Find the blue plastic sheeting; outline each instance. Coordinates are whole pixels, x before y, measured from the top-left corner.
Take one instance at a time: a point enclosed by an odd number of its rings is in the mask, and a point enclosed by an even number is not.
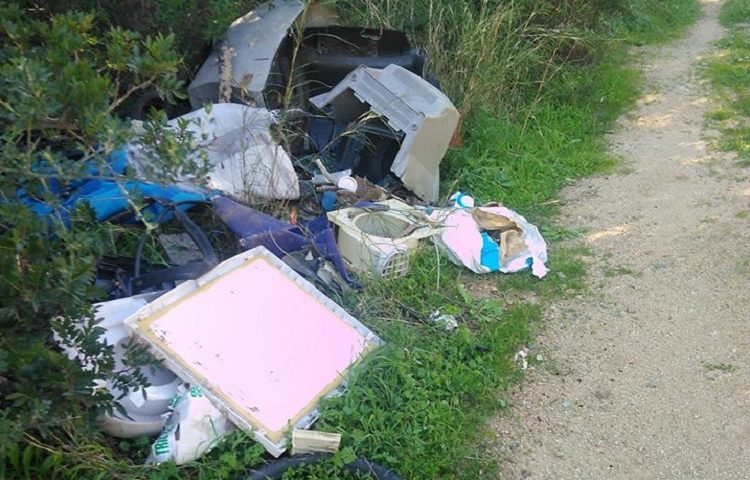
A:
[[[486,232],[482,232],[481,235],[483,244],[480,256],[480,264],[488,268],[490,272],[499,271],[501,262],[500,259],[501,254],[499,245]]]
[[[73,181],[64,185],[54,178],[49,182],[46,194],[57,197],[56,202],[52,204],[44,200],[43,195],[31,195],[24,189],[19,189],[15,196],[31,210],[41,217],[57,214],[67,226],[70,221],[70,215],[76,207],[87,202],[94,212],[96,221],[103,221],[114,216],[131,210],[130,198],[152,199],[156,200],[141,211],[150,220],[159,218],[163,221],[171,220],[171,212],[161,216],[163,209],[162,203],[176,204],[185,203],[181,208],[186,211],[196,202],[206,202],[209,198],[204,194],[185,190],[175,186],[162,186],[135,180],[129,180],[122,177],[128,164],[127,153],[123,150],[115,150],[108,156],[106,172],[91,162],[86,166],[85,174],[93,178]],[[41,161],[36,170],[43,171],[49,168]],[[134,220],[134,216],[130,216],[126,221]]]
[[[337,247],[334,234],[326,216],[319,217],[309,222],[301,222],[296,226],[237,203],[227,197],[218,197],[212,200],[215,213],[239,239],[240,246],[246,250],[259,246],[263,246],[280,258],[288,254],[300,251],[311,247],[322,257],[331,262],[344,280],[355,288],[361,288],[360,284],[348,275],[344,262]]]

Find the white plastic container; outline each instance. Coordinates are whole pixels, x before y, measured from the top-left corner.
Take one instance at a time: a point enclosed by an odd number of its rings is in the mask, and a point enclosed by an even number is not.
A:
[[[130,419],[124,418],[117,412],[113,412],[111,415],[106,413],[100,416],[98,420],[101,429],[106,433],[117,438],[135,438],[143,436],[153,436],[159,434],[166,424],[166,415],[152,416],[142,416],[135,414],[129,413]]]
[[[387,200],[378,204],[390,207],[387,211],[369,211],[357,208],[342,209],[328,213],[328,218],[336,227],[336,241],[343,258],[349,262],[354,269],[385,278],[395,278],[406,274],[409,269],[409,256],[418,246],[420,240],[438,232],[424,221],[420,211],[397,200]]]

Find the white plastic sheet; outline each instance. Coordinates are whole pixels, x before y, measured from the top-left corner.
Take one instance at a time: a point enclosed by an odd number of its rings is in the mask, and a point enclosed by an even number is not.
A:
[[[433,238],[436,243],[455,264],[462,265],[479,274],[497,271],[508,273],[520,271],[530,267],[534,276],[540,278],[544,277],[548,271],[545,263],[547,259],[546,244],[537,227],[527,222],[524,217],[506,207],[496,206],[494,207],[478,207],[473,209],[459,208],[444,209],[433,211],[430,218],[443,227],[441,233]],[[526,248],[502,251],[504,246],[501,241],[497,267],[491,266],[483,257],[483,249],[487,245],[482,229],[475,218],[477,209],[486,218],[497,217],[498,221],[514,223],[520,231],[520,240]]]
[[[255,199],[298,199],[300,194],[298,179],[291,160],[286,151],[273,140],[269,129],[276,121],[272,112],[261,108],[255,108],[237,104],[224,103],[197,110],[170,121],[170,125],[176,128],[179,122],[188,122],[187,129],[194,134],[196,152],[205,149],[210,167],[207,179],[209,188],[220,190],[242,201],[251,201]],[[130,149],[131,161],[142,174],[143,162],[147,161],[141,153],[138,146],[134,145]]]

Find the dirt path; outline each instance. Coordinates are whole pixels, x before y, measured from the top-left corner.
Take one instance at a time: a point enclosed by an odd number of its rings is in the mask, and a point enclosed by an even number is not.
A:
[[[635,112],[627,116],[611,139],[612,150],[625,158],[626,173],[584,180],[565,190],[562,223],[588,232],[580,242],[592,248],[589,294],[554,305],[548,315],[545,334],[539,340],[542,359],[512,395],[512,408],[493,422],[504,479],[750,479],[750,218],[750,170],[735,167],[727,157],[708,150],[703,117],[709,106],[696,69],[701,58],[716,49],[710,44],[724,33],[717,20],[720,3],[704,0],[704,15],[680,42],[644,50],[641,58],[649,90]]]

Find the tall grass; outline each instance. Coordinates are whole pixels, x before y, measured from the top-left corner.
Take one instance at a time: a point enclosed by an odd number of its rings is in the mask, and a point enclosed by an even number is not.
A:
[[[742,23],[746,23],[750,22],[750,1],[746,0],[727,0],[722,7],[720,14],[720,21],[726,26],[730,27]]]
[[[435,0],[420,0],[411,2],[360,0],[343,0],[336,4],[349,21],[380,27],[407,30],[416,45],[426,49],[430,56],[428,68],[441,82],[448,95],[465,113],[479,106],[497,115],[518,112],[531,93],[539,92],[554,77],[560,66],[570,61],[585,61],[589,51],[588,40],[590,36],[571,20],[588,10],[583,3],[584,12],[562,2],[526,2],[486,0],[475,1],[461,0],[450,2]]]
[[[740,159],[739,165],[750,166],[750,92],[747,87],[750,83],[750,32],[747,27],[750,20],[750,0],[727,0],[720,13],[720,20],[728,29],[727,35],[718,43],[721,53],[708,60],[705,72],[714,88],[719,107],[708,116],[722,136],[718,142],[718,147],[726,151],[736,151]]]
[[[608,2],[604,1],[459,0],[450,2],[437,0],[398,1],[342,0],[337,3],[348,21],[406,30],[415,44],[429,51],[428,70],[437,76],[446,92],[463,114],[462,132],[465,137],[465,147],[450,153],[443,165],[443,194],[449,194],[457,189],[467,190],[481,200],[499,200],[517,208],[532,209],[551,198],[559,187],[570,180],[612,165],[612,160],[606,155],[602,135],[616,117],[636,96],[638,80],[637,73],[626,66],[626,47],[631,44],[668,39],[677,34],[697,16],[698,4],[692,0]]]

